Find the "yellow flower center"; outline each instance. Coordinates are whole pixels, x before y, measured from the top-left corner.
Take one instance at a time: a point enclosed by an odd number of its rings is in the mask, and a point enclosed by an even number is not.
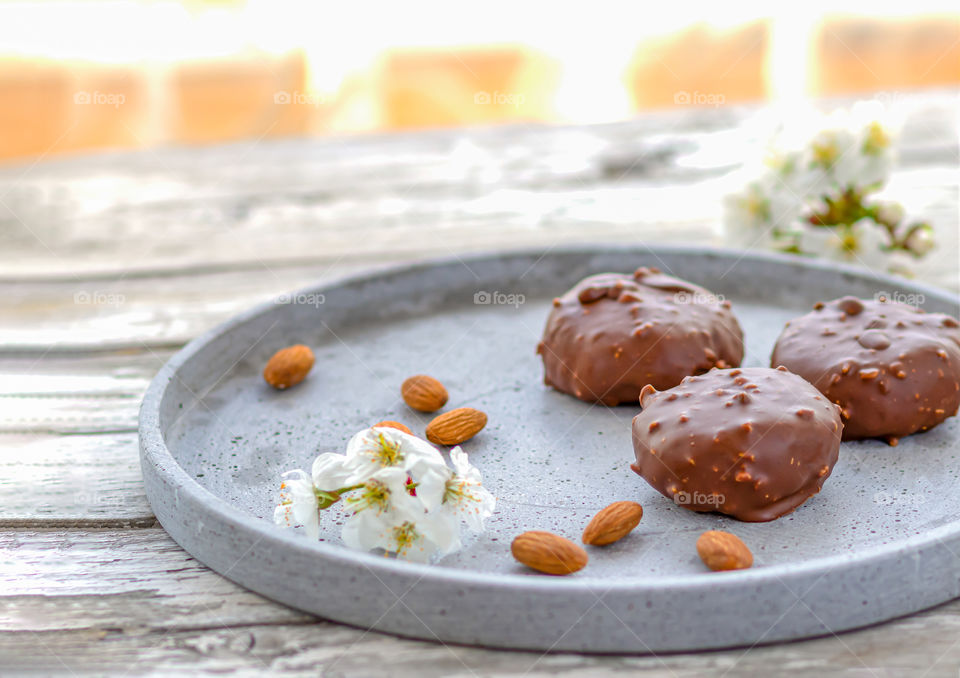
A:
[[[458,477],[455,477],[447,481],[445,491],[443,502],[460,503],[464,501],[480,501],[480,498],[470,493],[470,489],[471,485]]]
[[[793,174],[797,168],[796,158],[786,154],[767,155],[766,162],[767,166],[782,176],[786,177]]]
[[[401,555],[420,539],[420,534],[417,532],[414,524],[406,520],[402,525],[393,528],[393,538],[396,545],[396,552]]]
[[[890,138],[887,132],[880,123],[875,121],[869,124],[866,138],[863,145],[863,152],[872,155],[878,155],[890,145]]]
[[[370,508],[375,508],[378,513],[386,509],[389,503],[390,491],[385,484],[376,480],[370,480],[361,488],[361,492],[356,495],[347,497],[345,500],[352,509],[354,513]]]
[[[743,207],[750,216],[755,220],[763,222],[769,221],[770,217],[770,208],[769,201],[759,193],[752,192],[743,199]]]
[[[841,246],[844,252],[853,253],[858,252],[859,244],[857,237],[852,231],[848,231],[841,237]]]
[[[832,140],[826,143],[813,143],[812,150],[814,160],[814,164],[822,167],[828,169],[832,167],[838,158],[839,152],[837,146]]]
[[[399,442],[393,443],[387,440],[382,433],[378,435],[378,439],[373,450],[373,457],[383,466],[394,466],[403,461],[404,456],[400,449],[401,446]]]

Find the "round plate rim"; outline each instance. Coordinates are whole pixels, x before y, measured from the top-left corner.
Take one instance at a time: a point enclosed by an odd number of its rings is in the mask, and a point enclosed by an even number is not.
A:
[[[170,358],[150,383],[141,405],[139,423],[142,463],[151,465],[157,473],[216,513],[218,518],[240,529],[253,531],[260,540],[269,540],[273,545],[303,549],[330,559],[362,564],[377,573],[425,576],[454,583],[486,584],[499,588],[536,588],[548,592],[564,593],[576,589],[590,590],[599,578],[553,578],[504,573],[494,574],[400,561],[321,542],[310,542],[297,533],[279,528],[261,519],[238,512],[227,502],[203,487],[181,467],[165,444],[159,421],[159,408],[167,385],[181,366],[208,343],[275,306],[274,301],[267,301],[235,316],[198,336]],[[816,558],[796,564],[787,563],[760,568],[721,573],[728,583],[749,583],[774,578],[781,579],[825,572],[856,558],[858,564],[876,562],[936,543],[960,537],[959,518],[955,524],[947,524],[913,537],[852,552]],[[865,270],[851,265],[770,252],[749,252],[717,247],[658,244],[652,247],[640,244],[647,252],[655,255],[659,252],[675,255],[736,257],[739,261],[772,262],[830,271],[910,289],[931,297],[942,298],[950,292],[926,284]],[[530,248],[478,252],[468,255],[444,257],[357,272],[302,289],[296,293],[328,292],[339,287],[397,273],[410,273],[451,264],[507,257],[531,257],[590,252],[600,254],[624,248],[603,244],[579,244],[548,249]],[[602,577],[606,589],[639,592],[667,587],[692,588],[715,586],[717,580],[692,574],[656,578],[655,582],[645,582],[629,577]]]

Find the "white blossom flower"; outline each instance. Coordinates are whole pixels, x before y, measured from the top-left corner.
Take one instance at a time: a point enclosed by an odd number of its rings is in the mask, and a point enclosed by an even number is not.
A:
[[[446,489],[441,509],[456,516],[475,532],[483,532],[485,519],[492,514],[496,504],[495,498],[482,484],[482,478],[478,469],[470,464],[467,454],[458,446],[450,450],[450,456],[454,466],[454,473],[446,483]]]
[[[418,497],[419,487],[412,493],[406,472],[398,467],[388,467],[377,472],[367,480],[362,488],[354,491],[345,499],[348,516],[341,537],[349,547],[364,550],[380,548],[407,559],[427,561],[435,554],[445,554],[459,547],[459,536],[454,526],[429,514]]]
[[[729,216],[727,220],[734,223],[738,226],[750,229],[765,228],[771,223],[770,206],[770,198],[764,184],[759,181],[752,181],[741,192],[729,195],[725,201],[724,207],[728,210]]]
[[[852,225],[845,247],[850,259],[862,265],[875,270],[884,270],[887,265],[887,259],[886,248],[890,245],[888,233],[885,228],[868,219],[862,219]]]
[[[345,543],[364,550],[381,549],[389,553],[394,553],[400,559],[424,563],[428,562],[435,556],[441,556],[458,550],[461,544],[456,523],[443,517],[425,514],[415,521],[409,520],[393,523],[386,521],[367,521],[362,526],[357,522],[349,523],[350,529],[345,524],[344,531]]]
[[[883,248],[889,244],[883,228],[868,219],[862,219],[846,229],[838,229],[821,226],[808,226],[800,233],[800,249],[805,253],[814,254],[827,259],[852,263],[858,263],[869,268],[884,268],[887,264],[887,258]]]
[[[394,525],[398,525],[409,519],[417,519],[419,512],[409,493],[407,473],[399,467],[387,467],[376,472],[343,498],[343,509],[347,516],[342,535],[345,542],[351,547],[366,550],[376,547],[374,535]]]
[[[837,188],[842,191],[849,187],[857,184],[860,165],[857,149],[857,138],[853,131],[841,126],[821,130],[812,139],[809,146],[810,166],[826,174],[828,182],[817,182],[823,184],[822,190]]]
[[[906,239],[905,245],[910,251],[917,256],[922,256],[935,248],[936,244],[933,235],[932,228],[926,224],[922,224],[911,231]]]
[[[892,253],[899,251],[921,256],[932,248],[930,228],[917,229],[924,224],[901,227],[904,210],[895,203],[873,203],[872,196],[888,181],[895,159],[893,126],[881,104],[875,102],[857,104],[850,110],[838,110],[826,117],[811,110],[798,115],[795,124],[783,126],[774,133],[760,172],[746,175],[750,180],[741,182],[742,190],[729,194],[724,204],[724,234],[730,244],[746,247],[758,246],[810,253],[836,260],[852,261],[870,267],[888,268],[893,262]],[[893,228],[901,235],[890,234]]]
[[[821,129],[812,139],[809,145],[810,165],[825,172],[833,184],[841,191],[851,188],[857,189],[862,193],[865,189],[882,185],[887,181],[895,159],[892,130],[882,120],[882,107],[860,105],[849,111],[837,111],[823,121]]]
[[[877,212],[878,220],[889,225],[894,226],[898,225],[905,217],[905,211],[902,205],[898,203],[889,202],[885,202],[877,205]]]
[[[833,228],[818,226],[807,226],[799,234],[799,247],[802,252],[830,259],[836,259],[843,246],[842,239],[837,231]]]
[[[313,463],[311,471],[313,485],[318,489],[331,492],[349,485],[349,481],[352,471],[346,464],[346,456],[332,453],[325,453],[318,456]]]
[[[303,526],[306,535],[312,539],[317,539],[319,535],[319,502],[310,476],[301,470],[295,470],[284,474],[284,480],[281,485],[280,500],[274,511],[274,522],[279,525],[287,527]]]
[[[768,171],[768,182],[777,192],[793,197],[793,203],[799,206],[803,201],[803,197],[811,193],[823,179],[823,173],[816,168],[811,166],[806,149],[788,149],[771,146],[767,149],[763,164]]]
[[[770,203],[770,212],[774,237],[778,238],[782,235],[794,231],[804,206],[802,200],[795,194],[788,190],[781,188],[773,191]]]
[[[863,163],[859,183],[863,185],[885,184],[896,161],[896,148],[894,143],[901,121],[896,120],[892,112],[876,101],[862,101],[855,104],[848,114],[850,126],[858,132],[858,149]]]
[[[493,512],[495,498],[482,486],[480,472],[470,464],[459,446],[450,452],[454,468],[450,468],[438,450],[427,442],[392,428],[372,428],[360,432],[351,439],[345,455],[327,453],[317,456],[310,475],[300,470],[286,473],[274,519],[280,525],[303,527],[313,539],[319,535],[319,512],[334,507],[345,515],[341,538],[348,547],[363,550],[381,549],[400,558],[424,562],[460,549],[461,522],[478,532],[483,530],[483,520]]]
[[[857,170],[857,183],[861,186],[873,187],[885,184],[889,178],[895,161],[894,149],[892,143],[891,132],[878,121],[873,121],[861,129],[858,141],[858,154],[859,166]]]
[[[364,429],[352,437],[348,444],[346,452],[346,465],[351,471],[351,478],[355,482],[361,481],[381,469],[389,467],[398,467],[408,471],[426,465],[446,466],[443,458],[439,451],[426,441],[394,428],[384,427]]]
[[[416,483],[416,496],[427,511],[432,511],[442,504],[446,495],[447,482],[453,477],[454,473],[444,462],[442,465],[428,464],[420,464],[411,471]]]
[[[768,177],[749,182],[742,192],[729,195],[724,201],[724,213],[723,218],[724,234],[728,243],[746,248],[769,247],[777,244],[783,235],[792,231],[803,208],[802,202],[785,186],[773,186]]]

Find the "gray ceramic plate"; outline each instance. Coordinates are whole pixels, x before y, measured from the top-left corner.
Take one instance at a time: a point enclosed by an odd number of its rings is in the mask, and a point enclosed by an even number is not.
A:
[[[652,652],[746,645],[832,633],[904,615],[960,596],[960,504],[957,418],[892,448],[874,441],[844,444],[839,463],[823,490],[793,514],[771,523],[751,524],[677,508],[631,472],[630,421],[637,408],[592,406],[545,388],[535,348],[552,299],[587,274],[654,265],[730,298],[748,339],[745,365],[764,365],[784,322],[819,300],[850,294],[864,297],[921,295],[924,309],[957,314],[957,299],[943,291],[796,258],[685,248],[629,246],[512,253],[439,261],[354,278],[295,294],[251,311],[193,341],[161,370],[145,396],[139,424],[146,493],[161,524],[192,555],[232,580],[277,601],[338,621],[410,637],[500,647],[598,652]],[[281,471],[308,467],[317,451],[342,451],[351,434],[383,419],[399,419],[421,433],[428,419],[409,410],[398,397],[401,381],[414,373],[430,373],[448,385],[451,406],[474,406],[489,413],[489,426],[465,447],[500,501],[486,533],[437,565],[421,566],[345,549],[333,520],[323,523],[321,544],[270,522]],[[642,523],[629,537],[605,549],[592,549],[589,567],[566,579],[537,575],[514,562],[508,549],[513,536],[527,529],[548,529],[576,540],[594,511],[621,498],[637,500],[646,508]],[[756,566],[746,572],[708,573],[693,547],[701,531],[718,528],[735,532],[753,548]],[[272,352],[294,342],[314,346],[318,362],[306,382],[283,393],[268,388],[259,375]]]

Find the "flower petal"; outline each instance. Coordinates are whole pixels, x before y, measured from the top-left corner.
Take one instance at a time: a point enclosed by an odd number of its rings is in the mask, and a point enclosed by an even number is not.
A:
[[[439,451],[428,442],[397,429],[384,427],[366,429],[354,435],[348,444],[346,455],[346,465],[351,471],[351,482],[362,482],[378,469],[388,466],[398,466],[406,470],[423,463],[445,464]]]
[[[319,507],[313,484],[309,476],[303,470],[296,470],[284,474],[284,481],[281,492],[281,502],[274,510],[274,520],[277,524],[290,527],[302,526],[307,536],[313,539],[317,539],[319,535]]]
[[[432,511],[442,503],[445,495],[447,482],[451,479],[453,473],[446,464],[440,465],[429,463],[422,463],[410,469],[411,479],[417,484],[416,491],[416,497],[426,511]]]
[[[333,491],[346,486],[350,475],[350,470],[346,465],[346,456],[332,453],[323,453],[316,458],[312,466],[312,479],[315,486],[320,490]]]

